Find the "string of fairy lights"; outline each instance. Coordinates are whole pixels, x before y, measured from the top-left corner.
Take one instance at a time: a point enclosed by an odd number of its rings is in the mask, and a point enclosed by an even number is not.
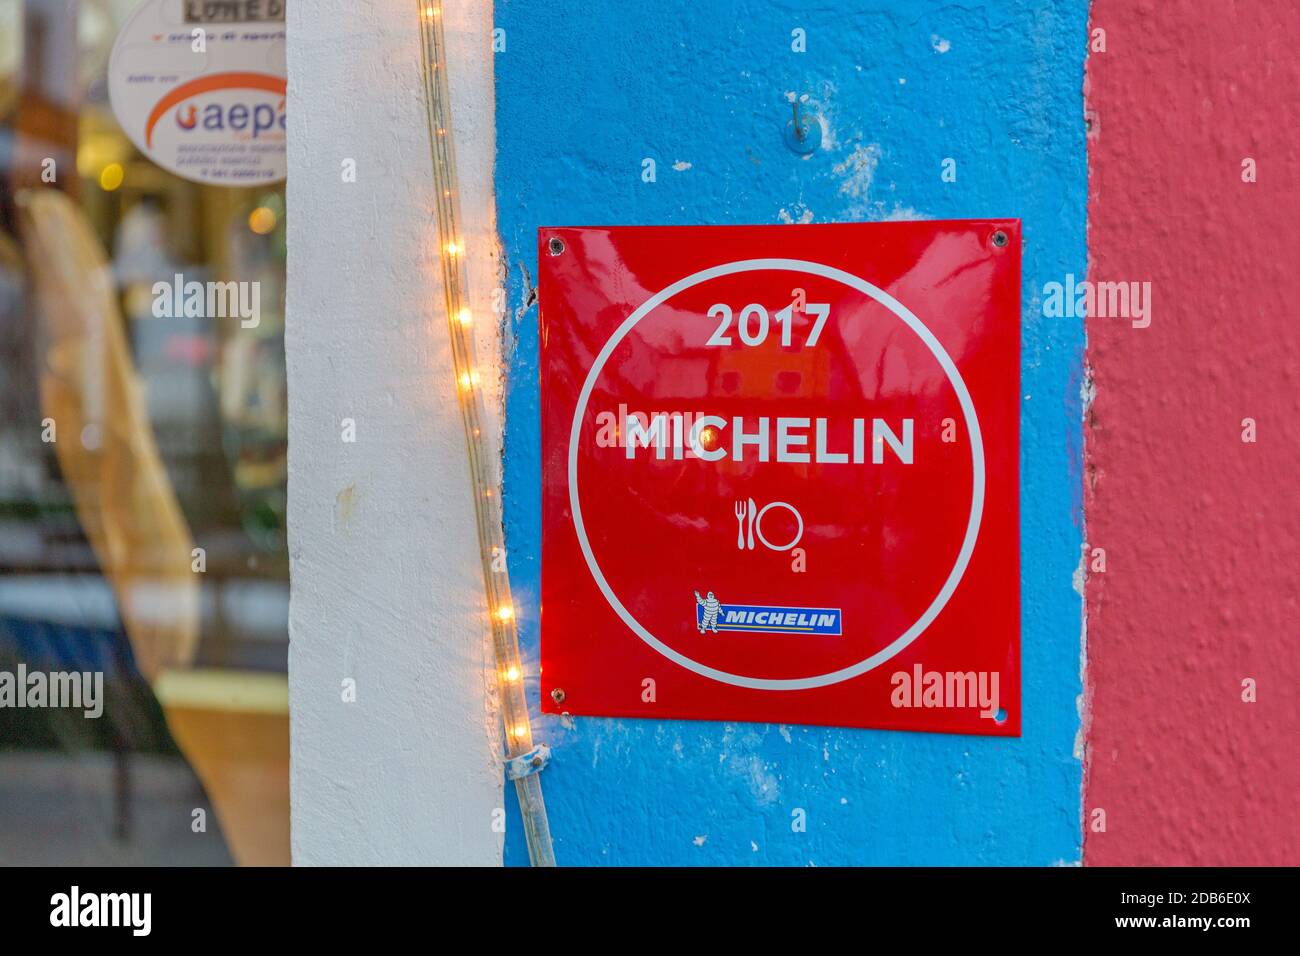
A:
[[[534,748],[519,651],[516,622],[505,558],[505,546],[494,453],[484,436],[485,404],[475,363],[474,314],[468,302],[467,251],[460,227],[460,212],[441,0],[417,0],[421,37],[421,58],[433,174],[445,305],[460,409],[462,414],[474,499],[476,520],[508,758],[527,758]],[[530,859],[533,866],[554,865],[554,857],[538,773],[530,772],[515,779]],[[540,766],[543,758],[535,756],[533,765]]]

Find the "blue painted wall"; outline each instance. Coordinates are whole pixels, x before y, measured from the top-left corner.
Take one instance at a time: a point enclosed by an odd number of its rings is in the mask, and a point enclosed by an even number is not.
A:
[[[1016,740],[736,723],[578,719],[571,728],[537,715],[535,733],[555,749],[543,781],[558,861],[563,864],[1045,864],[1080,861],[1080,763],[1075,757],[1082,601],[1071,583],[1082,545],[1080,399],[1083,330],[1077,322],[1043,319],[1036,292],[1048,278],[1085,274],[1086,167],[1082,90],[1088,4],[1082,0],[974,0],[962,5],[851,0],[834,4],[669,0],[651,3],[496,0],[496,25],[505,30],[506,50],[496,55],[497,205],[508,278],[514,351],[509,364],[504,481],[509,557],[525,657],[536,674],[539,529],[537,307],[521,309],[536,271],[536,228],[545,225],[756,223],[1004,216],[1024,219],[1022,486],[1024,737]],[[826,123],[825,148],[804,160],[784,146],[781,132],[791,113],[786,93],[804,94]],[[506,863],[528,862],[516,815],[507,833]],[[940,180],[945,157],[957,161],[957,182]],[[656,160],[657,182],[642,182],[642,160]],[[795,28],[806,31],[807,53],[791,52]],[[807,832],[791,831],[796,808],[807,812]]]

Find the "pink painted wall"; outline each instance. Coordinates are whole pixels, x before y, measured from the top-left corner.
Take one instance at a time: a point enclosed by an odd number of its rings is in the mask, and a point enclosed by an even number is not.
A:
[[[1107,51],[1089,56],[1086,101],[1095,118],[1090,139],[1089,247],[1092,279],[1152,282],[1152,322],[1142,330],[1123,319],[1091,317],[1086,325],[1097,396],[1086,419],[1086,540],[1106,551],[1107,570],[1087,579],[1089,719],[1085,787],[1085,861],[1089,864],[1293,864],[1300,856],[1300,491],[1300,56],[1300,9],[1267,0],[1220,5],[1188,0],[1095,0],[1091,26],[1105,28]],[[1258,442],[1242,443],[1242,419],[1258,422]],[[1256,159],[1258,182],[1242,182],[1242,159]],[[1258,681],[1257,703],[1242,702],[1244,678]],[[1091,810],[1106,809],[1106,833],[1092,832]]]

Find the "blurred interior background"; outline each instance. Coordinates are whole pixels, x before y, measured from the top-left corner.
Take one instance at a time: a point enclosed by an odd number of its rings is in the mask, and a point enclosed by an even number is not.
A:
[[[285,266],[284,187],[208,187],[176,177],[140,155],[118,126],[109,103],[106,70],[113,42],[136,0],[0,0],[0,671],[103,671],[106,701],[102,718],[86,719],[79,710],[0,708],[0,864],[285,864],[289,863],[287,690],[286,409],[283,315]],[[243,329],[238,318],[155,318],[152,287],[180,272],[186,280],[260,282],[261,322]]]

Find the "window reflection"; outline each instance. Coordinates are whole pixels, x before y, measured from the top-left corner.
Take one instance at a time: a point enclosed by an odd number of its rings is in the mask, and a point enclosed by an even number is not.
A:
[[[0,705],[0,859],[7,863],[288,863],[287,558],[285,543],[286,402],[283,324],[285,206],[282,187],[218,188],[181,180],[139,154],[113,118],[105,74],[112,43],[135,3],[112,0],[0,0]],[[103,715],[92,719],[76,708],[22,705],[18,674],[103,674]],[[159,283],[257,285],[257,322],[195,309],[160,308]]]

